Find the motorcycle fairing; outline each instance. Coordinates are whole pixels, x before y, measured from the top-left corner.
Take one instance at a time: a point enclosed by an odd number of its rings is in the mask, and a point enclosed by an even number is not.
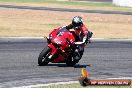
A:
[[[75,42],[75,39],[73,35],[72,36],[72,32],[71,34],[65,27],[62,28],[53,30],[49,35],[49,38],[51,42],[49,42],[48,46],[52,49],[51,54],[53,55],[53,59],[51,61],[52,63],[63,62],[65,59],[65,54],[64,56],[62,55],[66,52],[64,51],[69,48],[69,42]],[[58,55],[58,50],[59,51],[62,51],[60,52],[59,53]]]

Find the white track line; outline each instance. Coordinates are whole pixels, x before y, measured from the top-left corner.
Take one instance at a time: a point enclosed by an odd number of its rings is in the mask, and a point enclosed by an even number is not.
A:
[[[13,38],[17,38],[15,39],[20,38],[26,38],[24,39],[29,38],[30,39],[31,38],[35,38],[33,39],[37,38],[41,38],[40,39],[45,37],[0,37],[1,38],[10,38],[8,39]],[[90,38],[93,39],[106,39],[104,38]]]
[[[79,83],[78,81],[70,81],[66,82],[58,82],[54,83],[42,84],[33,85],[27,86],[15,87],[12,88],[26,88],[39,87],[46,86],[55,85],[66,84]]]
[[[14,87],[12,88],[28,88],[37,87],[41,87],[44,86],[42,87],[46,86],[57,85],[63,84],[66,84],[79,83],[79,81],[69,81],[67,82],[58,82],[54,83],[42,84],[32,85],[26,86]],[[131,81],[132,77],[121,77],[119,78],[106,78],[109,79],[130,79]]]
[[[5,39],[3,38],[8,39],[41,39],[45,37],[0,37],[1,38],[2,38]]]
[[[0,37],[0,39],[44,39],[44,37]],[[98,41],[103,40],[105,40],[112,41],[110,40],[115,41],[132,41],[132,39],[117,39],[105,38],[91,38],[91,40],[100,40]]]
[[[110,79],[128,79],[132,80],[132,77],[121,77],[117,78],[107,78]]]
[[[8,39],[44,39],[44,37],[0,37],[2,40],[2,38],[5,39],[3,38]],[[97,40],[118,40],[116,41],[121,40],[132,41],[132,39],[117,39],[105,38],[92,38],[90,39]]]

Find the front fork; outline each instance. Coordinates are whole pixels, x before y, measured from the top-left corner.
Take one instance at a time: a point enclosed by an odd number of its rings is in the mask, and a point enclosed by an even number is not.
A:
[[[60,53],[60,52],[59,48],[57,48],[51,43],[52,44],[48,44],[48,47],[52,48],[51,49],[51,53],[48,58],[49,58],[50,62],[51,61],[58,57]]]
[[[52,55],[55,55],[57,51],[56,47],[52,44],[48,44],[48,47],[51,48],[52,52],[51,50],[51,56],[50,54],[48,58],[50,59],[54,56]]]

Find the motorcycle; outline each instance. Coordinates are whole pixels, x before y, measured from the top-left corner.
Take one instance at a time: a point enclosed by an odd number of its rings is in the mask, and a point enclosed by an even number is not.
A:
[[[41,52],[39,55],[38,60],[38,64],[39,66],[43,66],[48,65],[49,62],[54,63],[66,63],[67,66],[73,66],[77,63],[78,63],[81,58],[83,54],[83,50],[81,51],[79,51],[79,47],[77,46],[82,45],[83,45],[82,42],[75,42],[75,38],[72,33],[68,31],[65,27],[63,27],[59,29],[55,29],[50,33],[48,39],[46,36],[47,42],[48,44],[46,46]]]

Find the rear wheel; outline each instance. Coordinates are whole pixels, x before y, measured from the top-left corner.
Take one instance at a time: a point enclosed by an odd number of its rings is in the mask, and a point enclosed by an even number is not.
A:
[[[48,58],[50,54],[51,49],[49,47],[45,47],[41,52],[39,55],[38,60],[38,65],[40,66],[44,66],[48,64],[49,62],[49,58]]]
[[[66,61],[67,66],[73,66],[77,63],[79,62],[79,61],[82,57],[84,50],[84,48],[79,49],[78,45],[76,50],[75,48],[75,50],[74,54],[68,57]]]
[[[80,61],[76,59],[71,56],[69,56],[66,61],[66,65],[68,66],[72,66],[77,65],[75,64],[79,62]]]

